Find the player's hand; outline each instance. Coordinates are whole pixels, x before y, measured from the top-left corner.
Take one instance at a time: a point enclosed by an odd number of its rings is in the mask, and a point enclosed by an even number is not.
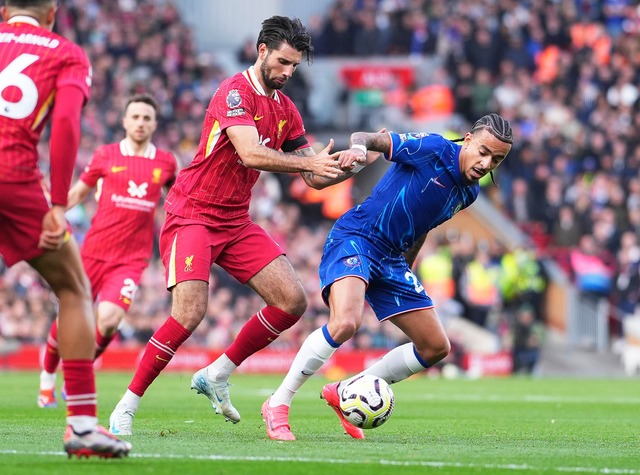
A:
[[[312,167],[310,171],[315,175],[332,179],[336,178],[342,174],[338,160],[342,152],[341,151],[330,153],[334,145],[334,140],[330,139],[329,144],[319,153],[310,159],[311,167]]]
[[[342,152],[339,161],[342,171],[355,171],[364,166],[373,162],[378,159],[381,153],[376,151],[369,151],[365,154],[361,147],[353,147]],[[377,133],[386,133],[386,128],[382,128]]]
[[[352,148],[342,151],[339,160],[341,170],[348,172],[353,170],[357,166],[364,166],[367,158],[367,154],[360,148]]]
[[[39,248],[52,251],[60,249],[64,243],[67,231],[67,223],[65,217],[65,206],[54,205],[46,214],[43,219],[42,226],[42,231],[39,240]]]

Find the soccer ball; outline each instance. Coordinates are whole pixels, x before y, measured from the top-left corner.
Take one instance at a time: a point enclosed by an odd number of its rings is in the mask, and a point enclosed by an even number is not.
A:
[[[364,429],[369,429],[378,427],[387,421],[391,415],[394,407],[394,395],[392,390],[388,383],[383,379],[373,375],[362,375],[350,381],[341,388],[340,395],[340,409],[347,421],[357,427]]]

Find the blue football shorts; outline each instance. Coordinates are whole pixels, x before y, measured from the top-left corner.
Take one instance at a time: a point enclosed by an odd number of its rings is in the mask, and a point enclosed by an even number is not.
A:
[[[367,288],[365,297],[380,322],[402,313],[415,310],[430,308],[435,306],[417,277],[411,270],[402,255],[391,255],[383,253],[370,243],[362,238],[351,236],[344,239],[328,239],[325,245],[319,269],[319,274],[323,300],[327,306],[331,285],[335,282],[346,277],[359,277],[367,283]]]

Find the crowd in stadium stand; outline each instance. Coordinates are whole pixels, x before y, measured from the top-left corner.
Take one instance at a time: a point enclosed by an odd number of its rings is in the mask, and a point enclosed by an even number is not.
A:
[[[455,98],[452,112],[470,123],[488,112],[497,112],[512,122],[516,139],[513,149],[497,175],[500,187],[489,194],[492,202],[533,238],[534,249],[503,249],[498,242],[476,242],[463,232],[434,236],[426,245],[416,269],[443,315],[459,313],[500,336],[506,347],[519,350],[518,369],[531,370],[542,336],[540,329],[545,317],[541,304],[547,280],[540,259],[555,258],[582,292],[611,299],[615,323],[635,312],[640,294],[640,148],[636,132],[640,127],[638,78],[640,71],[640,6],[632,0],[582,0],[558,1],[336,0],[325,15],[309,20],[317,56],[436,55],[446,67],[442,82]],[[210,97],[226,75],[208,56],[199,55],[191,32],[171,3],[82,0],[62,1],[56,29],[85,47],[94,69],[93,95],[85,110],[77,172],[85,166],[96,146],[121,139],[120,110],[130,93],[151,91],[160,104],[160,125],[153,139],[159,147],[171,150],[187,165],[197,146],[203,114]],[[259,223],[281,242],[308,291],[310,305],[305,317],[273,346],[295,349],[311,330],[320,326],[329,314],[320,297],[317,268],[330,219],[309,222],[281,178],[263,173],[251,211]],[[0,267],[0,336],[5,342],[42,342],[57,305],[28,265],[20,264],[9,270]],[[201,325],[187,344],[223,348],[261,303],[218,268],[212,268],[207,324]],[[156,257],[144,275],[138,297],[120,332],[119,345],[143,344],[168,314],[170,294],[165,290],[162,265]],[[394,347],[404,336],[391,325],[381,325],[369,314],[357,338],[348,344],[358,347]],[[91,200],[68,214],[80,242],[95,208]],[[238,45],[238,59],[251,62],[251,46]],[[156,223],[161,226],[163,213],[159,210]],[[619,335],[622,328],[614,324],[613,333]]]

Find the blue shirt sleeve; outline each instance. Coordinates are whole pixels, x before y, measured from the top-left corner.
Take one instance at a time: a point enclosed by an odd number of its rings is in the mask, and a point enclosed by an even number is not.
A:
[[[431,134],[424,132],[404,133],[400,134],[393,132],[389,132],[392,143],[390,155],[386,156],[388,160],[414,167],[417,167],[427,162],[440,157],[447,143],[445,138],[437,134]]]

